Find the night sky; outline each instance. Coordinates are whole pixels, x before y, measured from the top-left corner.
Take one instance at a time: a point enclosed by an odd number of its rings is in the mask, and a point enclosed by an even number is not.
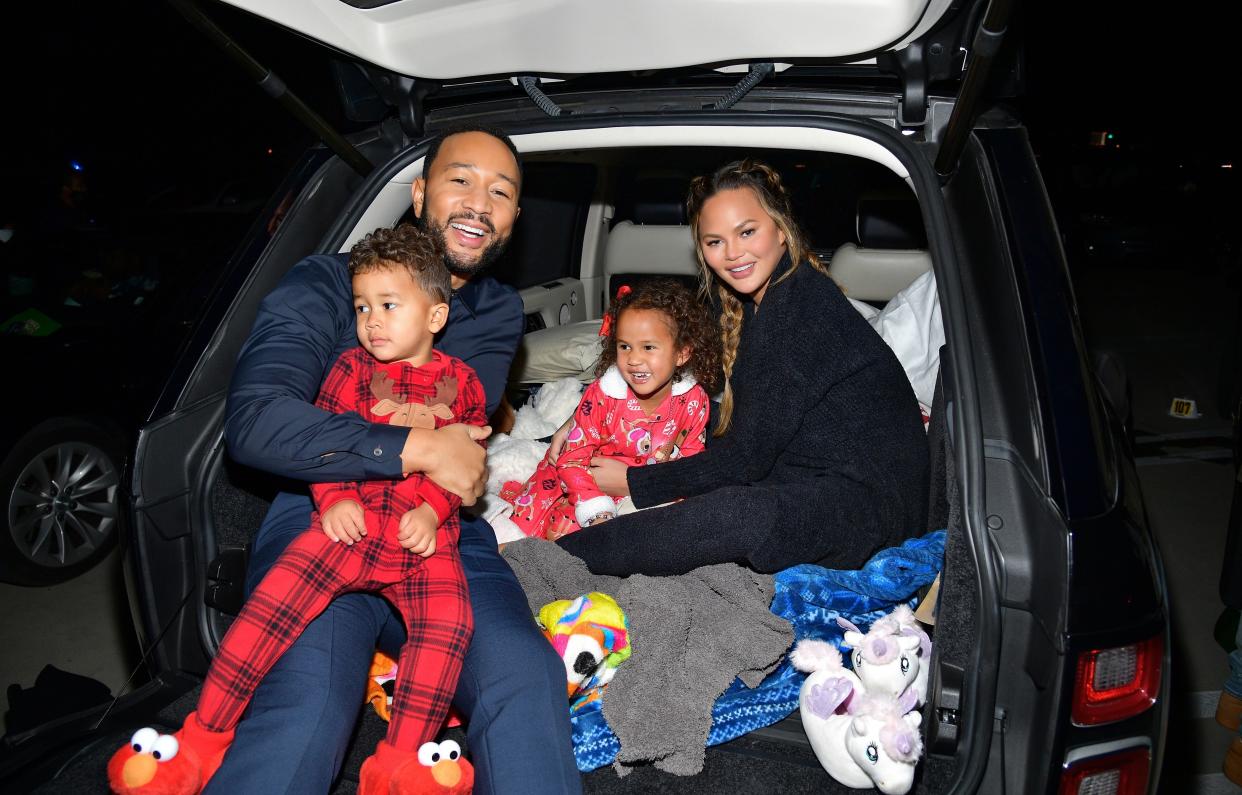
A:
[[[7,76],[0,171],[4,175],[0,212],[21,213],[68,160],[77,160],[90,171],[95,197],[133,204],[174,182],[221,180],[236,174],[256,175],[274,182],[311,137],[166,3],[144,3],[38,4],[22,10],[37,17],[30,26],[9,27],[4,72]],[[1039,150],[1080,143],[1089,129],[1117,130],[1122,143],[1166,154],[1184,152],[1228,159],[1236,149],[1236,136],[1221,117],[1231,113],[1227,86],[1238,67],[1227,59],[1240,11],[1234,6],[1210,19],[1180,19],[1115,4],[1027,3],[1028,17],[1014,22],[1010,39],[1025,42],[1025,98],[1017,102]],[[340,114],[322,49],[226,6],[204,3],[211,17],[322,114],[348,130]]]
[[[90,177],[90,191],[100,200],[134,203],[175,182],[218,181],[237,175],[256,175],[273,183],[312,138],[290,116],[252,84],[244,73],[165,3],[44,4],[32,11],[44,19],[17,48],[5,51],[5,74],[10,76],[0,162],[5,179],[2,198],[7,208],[45,189],[69,160],[80,162]],[[327,62],[317,47],[225,6],[209,4],[210,15],[327,117],[338,112],[328,79]]]

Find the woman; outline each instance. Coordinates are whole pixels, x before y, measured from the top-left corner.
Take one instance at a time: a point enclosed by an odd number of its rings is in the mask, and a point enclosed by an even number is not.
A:
[[[706,296],[714,291],[722,308],[720,322],[726,383],[713,437],[706,450],[690,458],[632,469],[615,459],[594,459],[592,471],[601,490],[617,496],[630,495],[639,509],[680,499],[672,505],[625,515],[557,542],[599,574],[679,574],[710,563],[735,562],[769,573],[803,562],[838,568],[857,568],[877,550],[924,531],[928,490],[928,450],[917,401],[896,356],[847,300],[808,248],[792,216],[789,198],[776,171],[760,162],[733,162],[691,183],[688,207]]]

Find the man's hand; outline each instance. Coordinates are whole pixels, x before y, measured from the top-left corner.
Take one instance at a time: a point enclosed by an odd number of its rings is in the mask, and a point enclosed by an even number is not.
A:
[[[616,458],[596,456],[591,459],[590,472],[600,490],[613,497],[621,497],[630,496],[627,478],[629,464]]]
[[[364,511],[361,505],[353,500],[342,500],[335,503],[325,511],[321,513],[321,521],[325,535],[335,542],[343,542],[349,545],[361,540],[366,534]]]
[[[428,504],[424,503],[416,508],[405,513],[400,520],[397,537],[400,546],[425,558],[431,556],[436,550],[436,533],[439,525],[439,521],[434,511]]]
[[[459,496],[464,505],[473,505],[484,492],[486,481],[486,451],[477,443],[491,434],[491,427],[467,425],[458,423],[434,430],[411,428],[401,455],[403,473],[421,472],[440,487]]]
[[[563,450],[566,439],[570,430],[574,423],[572,415],[564,424],[554,432],[548,449],[545,457],[547,461],[555,462],[559,457]]]

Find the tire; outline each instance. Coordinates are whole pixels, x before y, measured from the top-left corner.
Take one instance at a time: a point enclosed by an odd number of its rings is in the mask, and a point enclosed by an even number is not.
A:
[[[47,585],[62,582],[85,572],[105,557],[116,544],[124,517],[120,510],[123,441],[117,434],[80,419],[56,419],[38,426],[19,440],[0,464],[0,495],[3,499],[3,530],[0,534],[0,580],[21,585]]]

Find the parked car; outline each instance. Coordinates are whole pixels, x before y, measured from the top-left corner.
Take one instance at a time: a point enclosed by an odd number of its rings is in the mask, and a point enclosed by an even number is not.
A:
[[[0,300],[0,353],[11,373],[19,374],[30,387],[12,390],[13,420],[0,427],[0,493],[4,507],[0,549],[0,581],[26,585],[46,585],[70,579],[95,565],[113,548],[126,527],[121,476],[140,427],[148,414],[232,249],[241,242],[262,205],[238,192],[244,181],[234,179],[212,193],[228,210],[215,212],[177,206],[167,194],[155,207],[116,209],[107,229],[63,230],[53,243],[46,233],[18,230],[13,257],[32,260],[30,284]],[[54,269],[40,261],[53,251]]]
[[[10,391],[11,420],[0,431],[0,490],[5,510],[0,538],[0,580],[25,585],[44,585],[66,580],[90,568],[110,551],[124,530],[126,515],[121,509],[123,469],[137,433],[194,319],[194,282],[211,276],[210,272],[183,267],[171,258],[164,261],[165,274],[137,267],[88,269],[72,284],[9,303],[0,338],[0,350],[9,372],[19,376],[27,386]],[[111,262],[131,256],[114,249]]]
[[[1004,29],[980,4],[872,2],[864,9],[836,3],[554,3],[508,13],[504,4],[483,2],[426,11],[419,3],[316,6],[237,0],[233,3],[359,59],[398,114],[351,138],[355,153],[313,148],[286,188],[296,196],[271,240],[259,237],[231,263],[138,439],[127,493],[133,526],[127,557],[135,615],[154,681],[112,708],[32,734],[13,748],[23,782],[64,777],[107,756],[139,722],[198,683],[236,607],[245,548],[279,483],[230,462],[221,435],[229,374],[260,301],[298,259],[310,253],[346,251],[367,230],[402,219],[431,134],[463,119],[502,126],[525,154],[526,177],[519,231],[499,274],[519,286],[532,330],[600,316],[614,280],[637,270],[692,274],[692,250],[677,204],[679,180],[746,152],[774,161],[794,183],[816,246],[848,289],[911,261],[935,272],[946,337],[932,413],[934,520],[948,533],[918,792],[1150,793],[1159,783],[1170,677],[1167,591],[1121,423],[1091,370],[1056,226],[1022,122],[1000,109],[978,109],[971,70],[987,65],[990,38],[976,38],[978,24]],[[710,751],[701,775],[672,781],[651,768],[620,779],[607,769],[586,776],[590,791],[847,791],[819,768],[795,719]],[[873,194],[892,196],[917,209],[918,234],[880,234],[854,209]],[[346,764],[347,780],[367,751],[365,726]],[[175,726],[190,707],[182,698],[157,717]],[[979,45],[963,79],[957,53]],[[355,152],[375,166],[356,171]],[[760,54],[789,64],[755,64]]]

